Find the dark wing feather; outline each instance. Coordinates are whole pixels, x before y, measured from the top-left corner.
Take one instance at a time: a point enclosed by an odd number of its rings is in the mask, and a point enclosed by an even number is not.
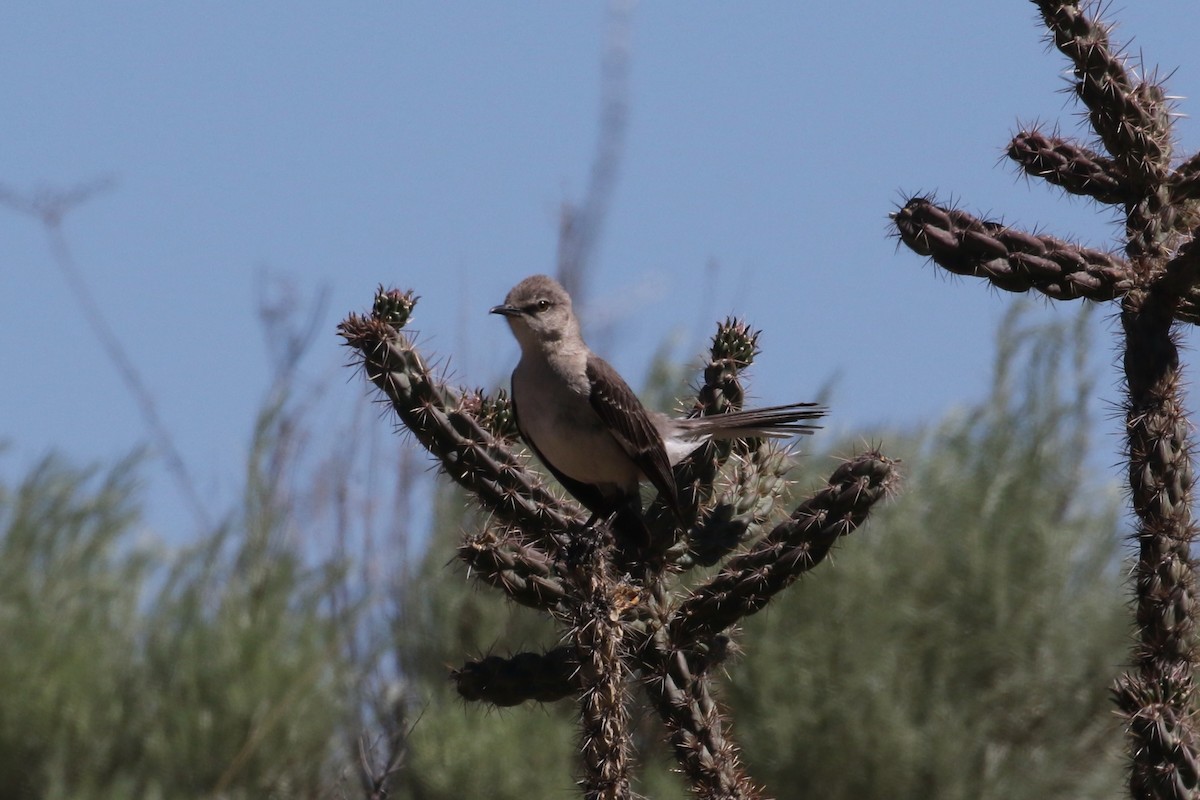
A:
[[[588,380],[591,387],[590,404],[613,436],[646,477],[664,497],[675,515],[682,519],[677,488],[663,441],[639,399],[611,365],[594,354],[588,357],[586,368]]]

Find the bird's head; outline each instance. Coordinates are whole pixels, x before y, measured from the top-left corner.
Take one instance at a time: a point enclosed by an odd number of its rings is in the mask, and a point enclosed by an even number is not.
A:
[[[521,281],[507,295],[503,304],[491,308],[489,312],[504,316],[523,350],[530,348],[543,348],[554,342],[564,339],[578,338],[580,334],[579,327],[573,312],[570,297],[562,286],[553,278],[543,275],[534,275]]]

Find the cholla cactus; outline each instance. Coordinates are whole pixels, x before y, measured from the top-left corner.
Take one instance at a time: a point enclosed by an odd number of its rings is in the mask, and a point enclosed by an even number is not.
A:
[[[1073,64],[1073,87],[1106,154],[1040,129],[1023,130],[1014,136],[1006,152],[1027,174],[1119,210],[1124,224],[1124,255],[1085,248],[1049,235],[1029,233],[936,204],[930,197],[912,197],[893,217],[898,236],[908,247],[954,273],[980,277],[1007,291],[1036,290],[1052,298],[1118,302],[1124,338],[1125,425],[1131,502],[1137,516],[1136,615],[1138,634],[1131,668],[1114,686],[1115,701],[1127,719],[1131,763],[1130,791],[1136,798],[1196,798],[1200,792],[1200,754],[1195,725],[1195,649],[1196,587],[1190,548],[1196,532],[1192,519],[1191,427],[1183,410],[1181,366],[1172,327],[1178,323],[1200,323],[1200,256],[1195,241],[1200,193],[1200,154],[1172,165],[1172,116],[1165,91],[1153,76],[1135,74],[1109,41],[1109,27],[1097,19],[1095,4],[1035,0],[1053,43]]]
[[[820,562],[839,538],[853,532],[897,481],[894,463],[876,451],[864,452],[836,468],[826,487],[798,506],[785,520],[766,530],[783,489],[787,458],[770,445],[752,441],[737,449],[703,446],[676,467],[675,476],[695,524],[680,534],[673,517],[656,501],[646,513],[653,536],[631,560],[621,560],[605,523],[585,528],[586,512],[549,489],[514,449],[511,406],[503,395],[455,391],[433,377],[400,326],[407,323],[415,300],[411,293],[380,290],[371,316],[350,315],[338,328],[366,376],[384,395],[405,427],[439,460],[446,474],[473,494],[490,519],[484,530],[466,537],[456,551],[475,578],[501,591],[511,600],[547,613],[565,628],[564,645],[543,653],[527,652],[466,663],[452,674],[462,698],[502,706],[575,698],[579,706],[584,795],[589,798],[629,798],[632,737],[628,718],[634,689],[639,687],[662,720],[680,766],[698,796],[709,798],[758,798],[761,793],[742,771],[724,712],[712,698],[712,674],[728,651],[734,626]],[[737,375],[757,353],[757,334],[736,320],[719,325],[693,414],[718,413],[739,408],[744,392]],[[677,579],[680,572],[725,561],[720,571],[686,589]]]

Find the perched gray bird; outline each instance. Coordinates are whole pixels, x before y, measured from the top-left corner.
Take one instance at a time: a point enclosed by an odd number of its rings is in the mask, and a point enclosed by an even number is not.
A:
[[[590,350],[584,341],[568,294],[558,282],[543,274],[522,279],[508,294],[504,303],[489,310],[505,317],[521,349],[521,357],[512,375],[512,399],[517,425],[523,439],[563,486],[598,518],[629,510],[641,513],[639,481],[646,478],[657,489],[680,522],[685,524],[671,467],[709,440],[791,436],[811,433],[818,427],[810,423],[827,412],[815,403],[799,403],[711,416],[678,419],[647,410],[613,367]]]

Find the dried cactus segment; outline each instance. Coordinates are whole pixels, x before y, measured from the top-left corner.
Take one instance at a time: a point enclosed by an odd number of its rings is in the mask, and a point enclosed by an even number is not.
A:
[[[1075,92],[1087,108],[1091,124],[1109,152],[1131,178],[1141,185],[1151,185],[1160,181],[1166,173],[1170,156],[1170,120],[1161,89],[1152,83],[1138,80],[1126,69],[1123,58],[1109,43],[1109,27],[1085,11],[1078,1],[1035,0],[1056,47],[1074,63]]]
[[[1189,670],[1176,669],[1156,680],[1147,681],[1144,676],[1124,675],[1117,680],[1113,688],[1113,700],[1126,720],[1128,734],[1134,754],[1129,786],[1132,797],[1178,800],[1192,800],[1200,790],[1200,751],[1195,740],[1193,713],[1180,710],[1194,708],[1195,687]]]
[[[1138,603],[1136,616],[1139,632],[1140,645],[1135,655],[1137,662],[1157,672],[1170,667],[1176,662],[1190,663],[1193,657],[1195,628],[1195,583],[1192,565],[1187,558],[1186,542],[1177,542],[1171,536],[1148,536],[1141,544],[1142,553],[1137,568],[1136,588]]]
[[[698,654],[678,649],[667,649],[661,656],[645,686],[646,692],[670,730],[669,740],[678,761],[692,785],[692,790],[697,797],[715,799],[738,798],[752,800],[763,797],[746,775],[741,765],[736,746],[726,733],[727,721],[711,693],[707,671],[708,659]]]
[[[954,273],[985,278],[1002,290],[1020,292],[1035,289],[1055,299],[1112,300],[1134,287],[1129,264],[1117,255],[1072,244],[1048,235],[1027,233],[995,222],[981,220],[963,211],[939,206],[929,198],[918,196],[910,200],[892,216],[900,240],[917,254],[929,257],[942,267]]]
[[[1196,604],[1196,585],[1190,550],[1197,531],[1191,515],[1193,477],[1191,459],[1190,429],[1181,399],[1182,383],[1177,345],[1171,332],[1169,312],[1151,296],[1140,309],[1128,302],[1121,316],[1127,339],[1125,370],[1128,393],[1126,412],[1127,442],[1132,505],[1140,520],[1136,534],[1140,552],[1135,572],[1138,592],[1139,664],[1141,670],[1165,674],[1177,663],[1193,663]]]
[[[489,656],[477,661],[469,661],[462,668],[451,673],[451,678],[460,696],[469,701],[487,702],[499,707],[510,707],[529,701],[545,703],[554,702],[570,696],[579,690],[573,678],[576,670],[573,649],[563,646],[542,653],[522,652],[509,657]]]
[[[419,299],[412,290],[385,289],[381,284],[377,290],[372,309],[372,318],[379,320],[399,330],[407,326],[414,308]]]
[[[477,579],[502,590],[513,600],[521,605],[546,611],[561,618],[565,613],[568,591],[552,559],[540,549],[503,530],[489,529],[465,539],[457,548],[457,556],[470,567],[471,573]]]
[[[1107,204],[1119,204],[1131,201],[1137,196],[1127,188],[1124,176],[1113,160],[1091,151],[1073,142],[1035,130],[1028,130],[1017,133],[1008,146],[1007,153],[1027,174],[1042,178],[1072,194],[1090,197]]]
[[[1007,291],[1020,292],[1034,289],[1054,299],[1069,300],[1082,298],[1097,301],[1116,299],[1133,289],[1138,282],[1128,261],[1110,253],[1075,245],[1047,235],[1026,233],[995,222],[980,220],[961,210],[940,206],[928,197],[915,196],[892,215],[898,238],[917,254],[928,257],[943,268],[956,274],[980,277]],[[1200,290],[1194,287],[1183,292],[1175,308],[1176,320],[1200,325]],[[1177,273],[1165,272],[1158,280],[1178,281]]]
[[[1153,177],[1155,185],[1161,184],[1167,176],[1174,145],[1171,135],[1172,127],[1173,105],[1164,88],[1159,82],[1151,77],[1140,81],[1135,88],[1133,94],[1137,101],[1137,109],[1144,114],[1144,119],[1138,120],[1154,139],[1160,150],[1152,159],[1152,163],[1148,165],[1152,170],[1149,174]]]
[[[1118,684],[1118,701],[1130,720],[1131,784],[1164,794],[1142,794],[1148,797],[1174,797],[1178,783],[1195,796],[1196,782],[1190,770],[1197,760],[1194,724],[1194,687],[1197,586],[1190,550],[1197,533],[1191,511],[1193,482],[1190,429],[1182,403],[1182,379],[1178,349],[1173,334],[1170,301],[1159,293],[1141,292],[1127,296],[1120,315],[1125,334],[1126,428],[1132,506],[1139,519],[1134,536],[1139,549],[1135,570],[1137,638],[1133,669]],[[1137,700],[1146,701],[1139,707],[1130,704]]]
[[[581,548],[575,574],[582,598],[575,610],[575,623],[570,634],[578,667],[577,678],[580,686],[581,742],[584,770],[581,785],[588,800],[624,800],[630,796],[631,741],[628,702],[628,664],[623,619],[637,605],[638,593],[627,585],[617,582],[612,574],[611,547],[600,543],[580,542]]]
[[[778,525],[749,551],[731,559],[717,575],[693,591],[672,616],[670,626],[672,642],[685,643],[717,634],[741,619],[762,609],[773,596],[823,560],[837,539],[851,533],[862,524],[871,508],[892,491],[897,481],[896,462],[872,450],[840,465],[831,476],[826,487],[799,505],[788,519]]]

